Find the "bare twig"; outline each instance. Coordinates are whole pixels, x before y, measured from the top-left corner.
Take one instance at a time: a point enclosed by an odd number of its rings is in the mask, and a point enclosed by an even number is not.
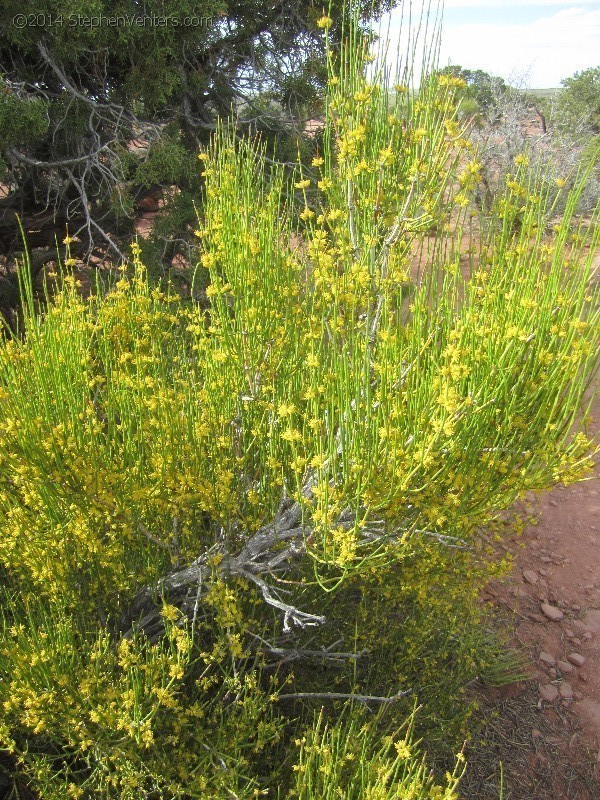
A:
[[[277,665],[293,661],[307,659],[316,659],[324,661],[333,661],[337,662],[356,661],[365,655],[366,650],[354,653],[350,652],[336,651],[324,648],[319,650],[304,648],[284,648],[275,646],[261,637],[253,633],[253,637],[261,642],[263,646],[258,648],[258,651],[268,655],[277,657]]]
[[[407,690],[401,691],[391,696],[386,696],[364,695],[352,693],[342,693],[328,692],[318,693],[305,692],[275,695],[277,700],[306,699],[352,700],[366,704],[369,702],[374,702],[382,704],[387,704],[395,702],[412,693],[411,689]]]

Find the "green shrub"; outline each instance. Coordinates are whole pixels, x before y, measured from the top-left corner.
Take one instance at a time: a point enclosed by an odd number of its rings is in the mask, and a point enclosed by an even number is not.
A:
[[[404,689],[428,703],[423,712],[455,738],[465,731],[453,723],[465,684],[486,667],[474,597],[495,568],[481,534],[525,492],[584,477],[595,445],[579,430],[584,393],[597,363],[599,322],[588,284],[598,227],[573,218],[583,178],[571,190],[561,222],[547,230],[558,190],[521,156],[490,221],[479,227],[470,207],[480,167],[457,121],[455,76],[425,76],[414,93],[398,81],[393,108],[383,78],[367,81],[356,26],[349,26],[346,51],[332,54],[323,153],[291,174],[265,160],[260,142],[236,139],[233,128],[221,125],[208,152],[202,153],[205,201],[198,231],[203,250],[198,272],[210,308],[151,285],[134,244],[132,261],[108,290],[83,299],[74,276],[58,276],[59,287],[38,311],[24,275],[25,321],[21,336],[0,343],[0,555],[4,623],[0,636],[0,737],[44,799],[74,796],[173,798],[246,797],[295,787],[291,743],[307,720],[302,702],[345,699],[400,692],[397,716],[411,711],[400,702]],[[394,784],[374,780],[369,769],[418,782],[418,797],[435,797],[418,759],[400,761],[373,727],[362,733],[353,714],[344,728],[316,722],[296,764],[342,792],[368,786],[374,797],[396,797]],[[320,777],[316,749],[324,744],[363,754],[364,775]],[[352,647],[335,657],[340,630]],[[316,670],[304,664],[315,657],[325,664]],[[336,658],[345,668],[335,677]]]
[[[354,718],[342,718],[329,727],[320,716],[302,737],[296,740],[299,751],[298,763],[294,767],[296,782],[288,797],[300,800],[313,800],[318,797],[327,800],[342,797],[347,800],[456,800],[458,796],[455,792],[460,778],[462,755],[458,759],[458,766],[453,775],[447,774],[443,786],[434,782],[414,746],[410,726],[402,735],[378,737],[372,722],[355,714]]]

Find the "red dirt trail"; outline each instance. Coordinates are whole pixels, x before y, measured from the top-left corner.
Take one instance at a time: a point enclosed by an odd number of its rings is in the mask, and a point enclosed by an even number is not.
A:
[[[486,598],[505,612],[508,607],[513,631],[513,645],[530,656],[530,681],[510,685],[488,695],[500,718],[496,730],[507,741],[499,746],[497,756],[502,759],[502,747],[506,748],[506,767],[510,772],[511,746],[521,748],[515,764],[525,764],[524,774],[517,775],[507,776],[504,800],[546,800],[600,800],[600,480],[600,463],[590,479],[568,487],[559,486],[533,502],[533,511],[538,523],[527,526],[522,536],[511,539],[504,547],[513,554],[514,567],[507,578],[488,587]],[[600,431],[600,396],[596,396],[592,410],[593,430]],[[516,732],[509,716],[525,729]],[[467,797],[493,797],[492,793],[472,794]],[[503,732],[502,713],[508,714]]]

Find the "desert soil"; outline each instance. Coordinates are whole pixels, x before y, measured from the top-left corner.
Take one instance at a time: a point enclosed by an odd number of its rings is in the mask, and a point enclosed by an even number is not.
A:
[[[512,630],[511,646],[527,655],[529,680],[481,693],[482,712],[485,724],[480,740],[471,746],[471,763],[463,790],[465,800],[499,800],[500,764],[502,760],[504,778],[503,800],[600,800],[600,481],[600,464],[591,479],[568,487],[560,486],[533,502],[533,511],[538,523],[529,525],[521,536],[514,537],[502,546],[513,555],[515,565],[508,577],[487,587],[486,598],[507,620]],[[592,410],[593,430],[600,431],[600,397],[596,397]]]

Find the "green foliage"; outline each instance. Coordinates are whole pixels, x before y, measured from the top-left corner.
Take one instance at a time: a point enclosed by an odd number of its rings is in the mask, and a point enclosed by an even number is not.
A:
[[[188,208],[199,196],[195,158],[200,144],[207,142],[217,118],[235,114],[241,131],[268,130],[267,140],[284,160],[294,160],[306,116],[321,110],[325,76],[323,36],[316,23],[323,11],[310,0],[298,0],[292,5],[273,2],[210,0],[147,0],[143,3],[117,0],[37,0],[24,7],[20,0],[5,0],[0,11],[0,70],[5,78],[0,93],[0,180],[17,188],[19,209],[33,210],[42,195],[54,210],[61,240],[66,219],[82,241],[83,252],[109,244],[113,257],[131,236],[136,205],[146,190],[175,186],[188,197]],[[155,252],[163,252],[162,266],[170,266],[177,251],[187,256],[195,216],[170,215],[166,231],[155,232]],[[390,0],[360,2],[363,22],[390,6]],[[0,231],[0,245],[11,252],[20,240],[17,230]],[[132,155],[130,143],[139,138],[147,145]],[[342,0],[331,3],[335,19],[341,18]]]
[[[165,606],[166,637],[155,645],[136,637],[115,642],[106,631],[82,627],[82,619],[30,602],[27,610],[4,596],[4,648],[0,654],[2,719],[0,726],[1,743],[16,756],[42,798],[49,800],[95,795],[133,800],[141,796],[178,798],[226,798],[235,790],[237,797],[255,797],[256,779],[246,774],[256,772],[258,757],[279,735],[281,725],[276,724],[268,691],[258,688],[257,673],[249,669],[240,677],[218,661],[216,653],[193,651],[191,631],[174,623],[178,615],[174,607]]]
[[[464,81],[464,87],[461,93],[462,97],[461,108],[463,115],[470,116],[477,113],[483,117],[492,120],[499,116],[498,100],[510,91],[504,80],[499,77],[491,75],[483,70],[470,70],[457,65],[450,65],[441,70],[441,74],[451,75]]]
[[[600,133],[600,67],[595,67],[575,73],[572,77],[562,80],[563,88],[558,97],[556,113],[557,124],[564,129],[578,131],[583,127],[596,134]]]
[[[286,797],[307,800],[318,798],[326,800],[342,797],[346,800],[404,800],[409,797],[418,800],[457,800],[458,796],[455,792],[460,778],[460,768],[446,776],[445,787],[436,784],[421,761],[412,741],[410,718],[403,735],[379,737],[373,721],[356,714],[352,716],[344,715],[330,726],[320,716],[301,738],[296,741],[299,751],[298,765],[294,765],[296,781],[294,788]]]
[[[481,166],[458,120],[461,79],[436,72],[390,102],[390,89],[380,75],[367,81],[362,38],[351,23],[342,52],[327,38],[329,79],[326,127],[312,165],[272,165],[259,139],[239,139],[232,126],[221,125],[200,157],[205,185],[197,233],[202,253],[196,276],[206,302],[188,301],[149,280],[138,244],[111,284],[84,299],[74,277],[55,273],[41,310],[23,270],[24,324],[19,336],[0,341],[0,557],[4,623],[0,632],[0,737],[44,800],[68,797],[157,798],[299,797],[454,798],[457,773],[437,789],[408,738],[388,737],[420,702],[428,747],[445,736],[446,755],[466,733],[466,684],[490,670],[491,647],[476,600],[481,585],[497,572],[484,531],[503,532],[497,516],[524,493],[586,476],[595,446],[579,429],[584,395],[598,362],[599,316],[587,286],[599,228],[574,216],[585,175],[568,192],[564,216],[548,229],[561,190],[521,154],[487,225],[478,228],[472,205]],[[333,702],[386,696],[387,722],[367,725],[352,704],[338,724],[312,714],[325,697]],[[330,656],[341,635],[349,652]]]
[[[0,141],[3,147],[19,146],[32,144],[45,135],[49,126],[47,115],[47,104],[41,98],[32,98],[21,95],[11,90],[0,75]]]
[[[191,165],[198,162],[192,162],[192,157],[181,141],[181,133],[175,129],[170,132],[166,130],[160,140],[149,148],[147,158],[137,171],[136,178],[138,182],[150,186],[156,183],[165,182],[173,185],[184,174],[188,182],[196,172]]]

